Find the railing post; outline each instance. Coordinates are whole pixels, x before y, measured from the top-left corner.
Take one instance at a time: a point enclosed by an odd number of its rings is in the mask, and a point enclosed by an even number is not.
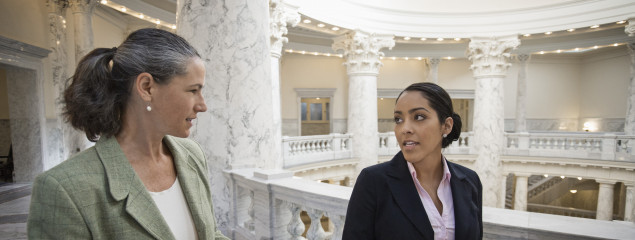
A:
[[[330,133],[331,138],[333,139],[332,142],[332,148],[334,152],[338,152],[342,150],[341,149],[342,138],[340,133]]]
[[[616,141],[617,139],[615,134],[611,133],[605,133],[602,139],[601,152],[601,159],[604,160],[614,160],[616,155]]]
[[[529,133],[525,132],[523,132],[518,134],[518,149],[521,150],[527,150],[528,152],[529,148],[530,138]]]
[[[253,217],[255,228],[255,239],[275,239],[275,225],[276,221],[271,220],[276,218],[276,210],[271,207],[275,204],[274,200],[272,197],[272,193],[270,190],[268,181],[278,179],[293,177],[293,172],[280,170],[267,170],[259,169],[254,171],[252,180],[256,180],[252,183],[254,195],[253,201]]]

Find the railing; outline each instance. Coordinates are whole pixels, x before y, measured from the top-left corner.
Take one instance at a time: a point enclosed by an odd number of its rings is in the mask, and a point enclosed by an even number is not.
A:
[[[632,148],[635,143],[635,136],[618,135],[611,133],[602,134],[592,133],[505,133],[505,145],[503,155],[516,156],[571,158],[617,161],[635,161],[635,153]],[[352,158],[352,142],[350,134],[332,134],[328,135],[293,137],[283,137],[284,153],[284,168],[289,167],[333,160]],[[473,132],[462,132],[460,138],[444,150],[443,154],[474,154]],[[378,156],[391,156],[397,153],[400,149],[393,132],[378,133],[379,150]]]
[[[563,207],[547,205],[540,204],[536,204],[528,203],[527,206],[527,211],[534,212],[551,214],[567,216],[576,217],[595,219],[596,217],[596,212],[588,210],[572,208]]]
[[[313,163],[341,159],[352,158],[352,142],[350,134],[340,134],[334,133],[329,135],[304,136],[298,137],[283,137],[283,148],[284,168]]]
[[[234,193],[234,209],[232,215],[235,216],[234,229],[235,239],[302,239],[319,240],[330,239],[337,240],[341,239],[346,212],[352,188],[306,180],[294,177],[292,172],[266,172],[266,170],[250,169],[238,169],[224,172],[232,181],[232,189]],[[303,211],[307,213],[310,219],[310,224],[306,232],[306,238],[302,236],[305,231],[305,224],[300,216]],[[325,231],[321,221],[325,216],[328,220],[328,231]]]

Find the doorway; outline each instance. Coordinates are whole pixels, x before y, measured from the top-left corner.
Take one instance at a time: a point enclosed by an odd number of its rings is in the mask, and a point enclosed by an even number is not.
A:
[[[330,132],[330,98],[323,98],[317,97],[315,98],[301,98],[300,114],[301,120],[301,136],[318,135],[328,135]]]

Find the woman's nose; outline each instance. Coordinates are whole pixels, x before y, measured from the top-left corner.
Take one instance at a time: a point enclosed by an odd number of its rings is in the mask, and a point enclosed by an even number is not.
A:
[[[204,100],[200,100],[202,101],[195,106],[195,111],[200,112],[205,112],[207,111],[207,107],[205,102]]]

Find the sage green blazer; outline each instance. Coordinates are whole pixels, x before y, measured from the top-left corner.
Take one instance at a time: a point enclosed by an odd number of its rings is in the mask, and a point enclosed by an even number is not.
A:
[[[126,158],[116,139],[113,137],[100,139],[95,145],[53,168],[39,175],[34,182],[27,228],[29,239],[174,239],[173,235],[150,195]],[[200,146],[192,140],[167,136],[163,139],[172,153],[178,178],[193,219],[199,239],[228,239],[217,229],[212,203],[206,160]]]

